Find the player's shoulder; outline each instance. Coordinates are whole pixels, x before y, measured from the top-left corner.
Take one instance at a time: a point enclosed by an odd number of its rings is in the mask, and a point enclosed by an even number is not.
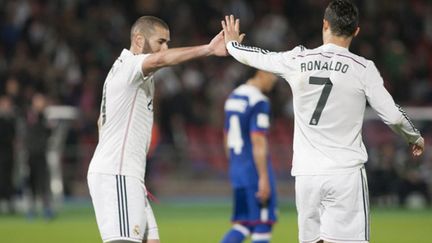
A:
[[[358,67],[362,67],[361,69],[365,71],[365,73],[376,72],[378,72],[374,61],[367,58],[354,53],[350,51],[348,51],[349,55],[348,57],[351,57],[352,61],[356,63]]]
[[[301,45],[298,45],[292,49],[291,50],[286,53],[288,53],[292,55],[301,55],[308,51],[309,49],[308,50],[305,46]]]
[[[151,54],[134,54],[130,51],[126,49],[123,49],[119,57],[122,61],[126,61],[127,63],[134,62],[138,61],[143,60]]]
[[[253,106],[260,102],[268,102],[268,98],[257,88],[251,85],[245,84],[243,84],[234,90],[233,94],[241,96],[247,97],[250,106]]]
[[[324,54],[335,55],[346,60],[348,60],[352,62],[358,67],[367,68],[367,67],[371,61],[367,59],[364,57],[352,52],[348,49],[343,47],[338,46],[334,44],[327,44],[322,46],[318,48],[321,49]]]
[[[352,52],[348,49],[331,43],[327,44],[324,44],[318,47],[311,49],[306,49],[302,52],[304,52],[303,56],[322,56],[327,58],[338,57],[353,63],[358,67],[367,68],[368,64],[369,65],[374,62],[364,57]]]
[[[134,58],[134,54],[129,50],[125,49],[123,49],[120,54],[118,58],[118,60],[127,61],[125,60],[130,60]]]
[[[349,50],[347,50],[348,57],[351,57],[353,61],[357,63],[365,68],[366,68],[371,64],[373,64],[373,61],[368,59],[364,57],[354,53]]]
[[[142,78],[146,79],[148,78],[147,76],[143,76],[142,71],[142,64],[145,59],[151,55],[152,54],[134,54],[130,51],[126,49],[123,49],[120,55],[115,62],[114,65],[118,65],[121,74],[128,76],[135,76],[134,81],[137,77],[138,78],[137,80]]]

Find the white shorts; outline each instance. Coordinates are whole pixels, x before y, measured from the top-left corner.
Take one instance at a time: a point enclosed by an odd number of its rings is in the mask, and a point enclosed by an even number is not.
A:
[[[369,242],[369,203],[367,181],[364,167],[348,174],[328,175],[296,176],[296,182],[295,186],[296,196],[296,204],[298,215],[299,241],[303,243],[314,243],[321,240],[338,243],[365,243]]]
[[[137,242],[141,242],[145,239],[159,239],[157,224],[151,207],[148,201],[144,184],[141,180],[131,177],[119,175],[110,175],[106,174],[90,173],[88,176],[88,185],[94,208],[97,222],[103,242],[122,240]]]

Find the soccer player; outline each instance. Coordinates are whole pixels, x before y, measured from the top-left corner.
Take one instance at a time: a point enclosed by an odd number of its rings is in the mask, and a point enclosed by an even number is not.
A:
[[[361,131],[367,101],[385,123],[410,144],[413,156],[420,156],[424,148],[424,140],[407,115],[395,102],[383,85],[383,80],[373,62],[350,52],[348,48],[352,40],[359,32],[359,14],[356,6],[347,0],[335,0],[330,2],[325,11],[322,28],[323,45],[311,50],[299,45],[291,51],[276,53],[239,44],[239,25],[232,16],[226,16],[222,23],[228,52],[238,61],[253,67],[277,74],[287,80],[292,89],[295,118],[293,160],[292,173],[296,181],[296,203],[298,215],[299,238],[300,242],[308,243],[321,241],[328,242],[369,242],[369,214],[368,191],[364,164],[367,160],[367,153],[363,143]]]
[[[146,155],[149,147],[153,120],[153,97],[154,91],[153,74],[160,68],[177,64],[196,58],[208,56],[227,56],[222,32],[215,36],[209,44],[191,47],[168,49],[168,43],[170,39],[169,29],[166,23],[157,17],[145,16],[139,18],[133,25],[131,29],[131,45],[129,50],[124,49],[113,65],[107,76],[104,84],[99,121],[99,141],[89,167],[88,176],[88,184],[100,233],[104,242],[142,242],[155,243],[159,242],[158,228],[151,208],[147,199],[147,194],[144,182],[144,178],[146,163]]]
[[[258,70],[253,77],[233,91],[225,103],[225,146],[229,160],[229,168],[234,198],[234,208],[232,217],[233,225],[223,238],[221,243],[240,243],[250,235],[253,243],[265,243],[270,242],[272,226],[276,219],[276,191],[274,177],[268,151],[267,134],[269,127],[270,104],[268,99],[263,93],[271,90],[276,82],[276,76],[270,73]]]

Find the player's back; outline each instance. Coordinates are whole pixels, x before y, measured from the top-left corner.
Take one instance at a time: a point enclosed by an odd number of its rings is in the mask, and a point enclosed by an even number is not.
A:
[[[292,175],[337,173],[358,168],[367,160],[367,154],[362,141],[361,131],[366,103],[365,89],[366,71],[370,61],[351,53],[348,49],[331,44],[327,44],[315,49],[299,51],[293,59],[297,67],[295,74],[287,77],[292,89],[295,118],[294,154]]]
[[[253,156],[251,137],[251,132],[265,132],[269,126],[269,120],[268,116],[269,110],[269,105],[268,100],[255,86],[244,84],[235,89],[228,98],[225,104],[225,131],[227,134],[227,145],[229,149],[230,171],[231,181],[235,187],[257,184],[258,177]]]

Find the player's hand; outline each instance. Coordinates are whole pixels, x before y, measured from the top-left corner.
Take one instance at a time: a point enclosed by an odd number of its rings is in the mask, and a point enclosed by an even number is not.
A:
[[[419,156],[423,153],[424,149],[424,141],[423,137],[420,137],[415,143],[411,145],[411,148],[413,156]]]
[[[258,192],[256,193],[256,197],[259,199],[262,204],[266,204],[270,196],[271,191],[270,184],[268,178],[260,178],[258,184]]]
[[[228,56],[228,52],[225,46],[223,31],[222,29],[215,37],[214,37],[208,45],[208,46],[210,49],[211,55],[220,56]]]
[[[240,34],[240,30],[239,28],[240,24],[240,20],[239,19],[235,19],[233,15],[229,15],[231,16],[225,16],[225,20],[222,20],[221,22],[224,34],[225,44],[229,42],[230,41],[236,41],[240,43],[241,43],[244,38],[245,34]]]

